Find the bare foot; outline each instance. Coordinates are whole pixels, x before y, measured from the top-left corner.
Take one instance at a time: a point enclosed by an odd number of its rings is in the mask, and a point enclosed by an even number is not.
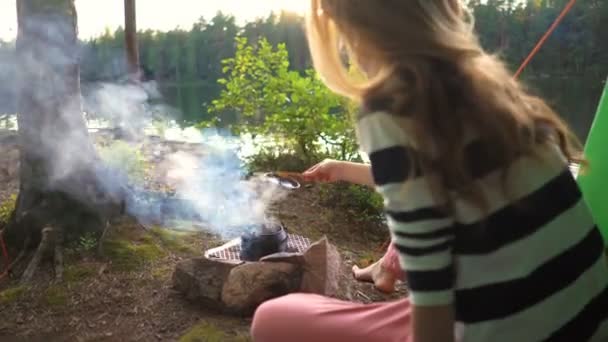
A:
[[[360,281],[373,282],[376,288],[383,292],[387,293],[391,293],[395,291],[395,285],[397,278],[393,273],[389,272],[386,268],[382,266],[382,258],[373,264],[362,269],[355,265],[352,267],[354,278]]]

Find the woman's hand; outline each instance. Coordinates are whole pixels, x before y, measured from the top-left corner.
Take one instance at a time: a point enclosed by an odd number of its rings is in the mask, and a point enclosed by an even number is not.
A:
[[[321,182],[336,182],[344,180],[344,162],[339,161],[335,160],[327,159],[313,166],[303,173],[302,175],[306,181]]]
[[[302,174],[305,181],[328,182],[334,182],[343,181],[373,187],[373,180],[370,165],[364,164],[327,159],[313,166]]]

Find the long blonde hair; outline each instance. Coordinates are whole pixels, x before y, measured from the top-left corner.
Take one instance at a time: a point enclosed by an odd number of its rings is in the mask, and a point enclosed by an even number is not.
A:
[[[581,162],[577,150],[581,146],[574,135],[554,111],[541,99],[528,93],[497,57],[484,52],[474,32],[472,17],[458,0],[311,0],[311,10],[307,19],[307,34],[315,67],[329,88],[364,105],[379,99],[391,98],[391,114],[410,117],[413,125],[407,133],[415,138],[422,168],[431,169],[440,176],[438,184],[434,184],[436,191],[449,189],[458,191],[483,205],[480,193],[471,187],[473,179],[467,167],[466,155],[456,151],[466,143],[466,131],[470,129],[476,132],[478,140],[492,149],[492,160],[505,165],[524,153],[532,153],[534,145],[540,141],[554,140],[568,160]],[[348,63],[364,64],[368,78],[363,82],[348,75]]]

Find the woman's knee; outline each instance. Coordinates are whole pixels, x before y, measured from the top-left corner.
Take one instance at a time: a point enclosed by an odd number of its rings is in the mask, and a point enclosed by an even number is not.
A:
[[[280,315],[281,308],[280,301],[278,305],[274,303],[280,299],[274,299],[265,302],[258,307],[255,312],[252,323],[251,330],[254,337],[256,332],[271,330],[273,323],[277,321],[276,317]]]
[[[251,334],[253,341],[260,342],[265,342],[280,341],[284,334],[292,335],[293,329],[302,324],[302,320],[305,315],[305,302],[301,303],[304,295],[298,294],[291,294],[275,299],[270,300],[260,305],[255,312],[251,328]]]

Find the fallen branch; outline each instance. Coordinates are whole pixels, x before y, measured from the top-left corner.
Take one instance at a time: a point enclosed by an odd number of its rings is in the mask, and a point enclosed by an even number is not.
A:
[[[363,293],[364,292],[358,291],[357,290],[357,295],[358,295],[369,301],[371,301],[371,298]]]

